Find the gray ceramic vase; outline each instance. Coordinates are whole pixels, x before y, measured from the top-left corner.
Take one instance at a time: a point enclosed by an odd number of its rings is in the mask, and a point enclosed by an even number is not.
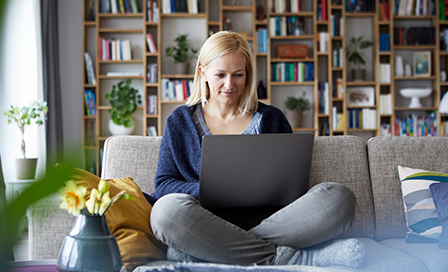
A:
[[[77,217],[70,233],[64,240],[57,259],[57,267],[59,271],[81,271],[79,272],[90,271],[101,272],[106,271],[110,272],[122,270],[122,262],[121,257],[116,239],[111,233],[106,220],[106,216],[88,216],[80,214]]]

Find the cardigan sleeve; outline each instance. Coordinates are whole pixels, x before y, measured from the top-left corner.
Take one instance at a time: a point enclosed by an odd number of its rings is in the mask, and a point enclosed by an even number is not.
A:
[[[181,114],[178,112],[168,118],[161,144],[159,154],[158,166],[154,183],[155,191],[153,195],[157,199],[169,193],[186,193],[198,199],[199,189],[200,157],[200,140],[194,127],[185,113]]]

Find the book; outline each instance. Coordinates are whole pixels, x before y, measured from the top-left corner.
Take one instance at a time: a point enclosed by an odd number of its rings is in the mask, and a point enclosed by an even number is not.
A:
[[[150,136],[154,136],[152,137],[158,136],[156,127],[154,126],[149,126],[147,129],[147,135]]]
[[[153,53],[157,53],[157,49],[152,35],[151,33],[147,33],[147,44],[150,52]]]
[[[85,62],[85,66],[87,78],[88,84],[92,85],[96,85],[96,76],[94,70],[93,63],[90,54],[87,52],[85,52],[84,55]]]

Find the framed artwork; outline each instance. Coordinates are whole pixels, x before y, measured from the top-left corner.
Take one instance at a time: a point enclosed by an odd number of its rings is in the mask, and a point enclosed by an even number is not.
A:
[[[414,76],[419,77],[429,77],[431,74],[431,52],[429,51],[421,51],[417,52],[413,52],[413,58]]]
[[[374,106],[375,104],[375,92],[374,87],[350,87],[348,88],[347,89],[347,106]]]

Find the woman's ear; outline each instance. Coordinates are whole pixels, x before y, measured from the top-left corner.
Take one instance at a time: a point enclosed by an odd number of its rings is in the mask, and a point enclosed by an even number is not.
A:
[[[199,73],[202,79],[206,82],[207,82],[207,79],[205,73],[205,68],[203,66],[199,66],[198,69],[199,69]]]

